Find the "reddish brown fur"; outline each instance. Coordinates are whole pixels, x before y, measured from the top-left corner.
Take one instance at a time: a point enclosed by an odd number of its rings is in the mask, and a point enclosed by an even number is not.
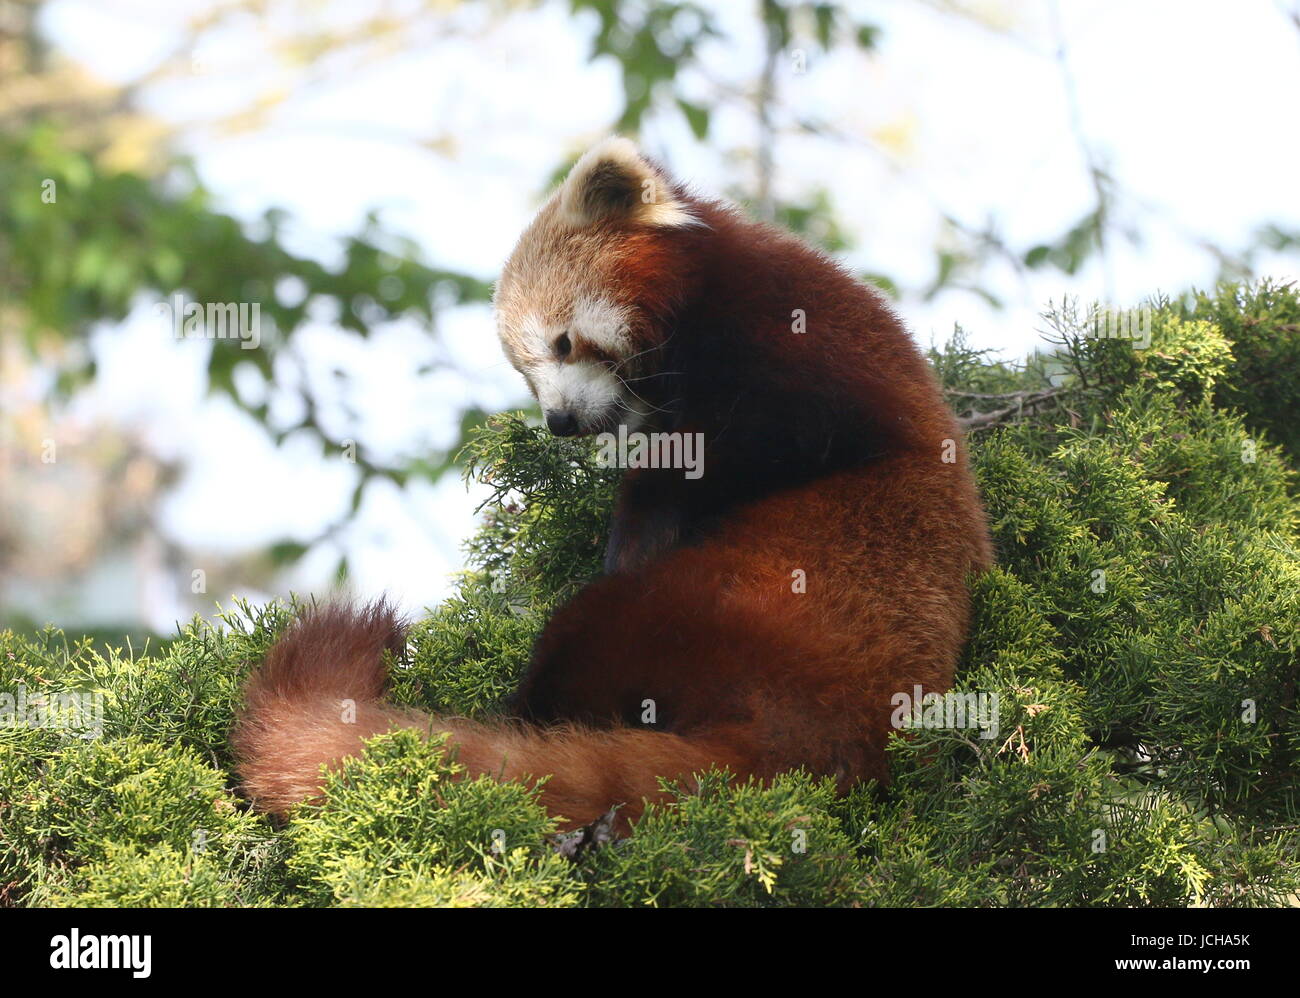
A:
[[[356,750],[361,737],[399,724],[449,732],[470,772],[514,777],[550,775],[542,801],[569,825],[586,823],[618,803],[630,819],[659,794],[658,778],[684,778],[713,764],[762,778],[798,766],[850,783],[887,776],[884,748],[894,692],[947,689],[969,622],[966,576],[992,562],[987,527],[957,427],[922,356],[882,300],[822,254],[786,234],[677,191],[704,226],[660,230],[601,221],[583,243],[603,287],[642,317],[634,336],[651,354],[640,369],[682,372],[641,383],[666,414],[659,428],[702,432],[706,442],[705,477],[690,483],[678,472],[628,472],[620,494],[606,574],[556,613],[537,643],[531,667],[511,705],[524,721],[494,726],[418,715],[382,705],[382,650],[400,647],[398,627],[386,610],[316,612],[289,631],[251,684],[236,742],[248,791],[265,809],[283,811],[319,787],[318,767]],[[338,697],[361,701],[356,725],[336,723]],[[655,703],[658,723],[648,730],[639,719],[645,700]],[[794,309],[807,313],[808,333],[790,332]],[[791,591],[794,571],[806,574],[807,593]]]

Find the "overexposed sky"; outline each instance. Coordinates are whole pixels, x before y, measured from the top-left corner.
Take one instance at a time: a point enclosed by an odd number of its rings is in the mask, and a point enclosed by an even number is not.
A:
[[[810,54],[808,73],[783,64],[778,84],[787,109],[823,120],[848,140],[783,139],[777,151],[778,184],[787,196],[821,185],[830,189],[842,225],[859,239],[848,262],[918,288],[932,278],[944,211],[979,229],[991,219],[1014,247],[1058,236],[1091,206],[1078,129],[1126,192],[1118,215],[1144,236],[1140,246],[1117,241],[1105,266],[1096,260],[1076,277],[991,267],[983,280],[1008,306],[998,311],[967,291],[902,300],[900,310],[922,344],[946,338],[959,321],[976,342],[1019,357],[1034,345],[1037,310],[1066,293],[1128,306],[1157,289],[1173,293],[1212,281],[1216,263],[1195,244],[1202,237],[1235,249],[1265,220],[1300,228],[1299,160],[1300,32],[1287,18],[1284,0],[1074,0],[970,3],[987,25],[915,0],[848,4],[883,30],[876,53]],[[333,236],[357,231],[366,212],[377,208],[387,226],[417,239],[430,262],[493,278],[561,158],[602,135],[619,110],[620,77],[610,60],[587,63],[591,22],[572,19],[564,2],[495,19],[472,2],[426,25],[418,40],[359,70],[328,62],[305,85],[300,71],[275,58],[253,18],[235,18],[199,52],[192,74],[145,90],[144,106],[171,124],[224,209],[251,220],[273,205],[290,211],[292,247],[327,261],[338,251]],[[102,373],[83,414],[139,428],[162,454],[186,460],[185,476],[163,510],[166,531],[196,547],[235,552],[295,533],[308,537],[347,507],[353,471],[304,445],[278,451],[227,403],[203,399],[203,343],[171,341],[148,301],[134,315],[96,338]],[[347,366],[365,408],[358,439],[379,454],[420,451],[452,440],[455,414],[469,401],[494,410],[522,400],[524,386],[501,358],[486,307],[444,312],[435,342],[412,324],[390,328],[361,347],[334,331],[327,315],[309,332],[312,355]],[[359,593],[391,592],[413,611],[445,595],[478,500],[450,477],[434,487],[375,488],[344,540]],[[186,15],[205,6],[184,0],[51,0],[43,25],[62,53],[108,80],[132,80],[176,47]],[[702,148],[677,117],[653,121],[642,137],[645,146],[703,192],[750,186],[752,165],[730,152],[753,145],[754,116],[736,105],[716,107],[714,141]],[[706,49],[706,73],[718,81],[752,80],[762,50],[749,2],[714,2],[736,43]],[[209,124],[276,92],[285,95],[264,125],[241,132]],[[317,551],[286,581],[299,590],[324,588],[339,550]],[[374,5],[357,1],[313,6],[313,26],[344,26]],[[1295,256],[1263,260],[1263,272],[1296,279],[1300,272]],[[1061,37],[1076,88],[1077,129],[1056,48]],[[421,361],[452,360],[458,372],[416,379]],[[149,623],[167,630],[182,608],[158,605]]]

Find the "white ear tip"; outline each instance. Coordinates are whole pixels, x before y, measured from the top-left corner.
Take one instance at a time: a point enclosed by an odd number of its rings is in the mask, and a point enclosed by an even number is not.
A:
[[[612,158],[632,162],[643,162],[643,158],[638,146],[633,140],[624,136],[614,135],[608,137],[597,144],[591,151],[593,158]]]
[[[616,153],[624,155],[639,156],[639,149],[633,140],[625,136],[614,134],[597,141],[588,151],[588,155],[604,152],[612,154]]]

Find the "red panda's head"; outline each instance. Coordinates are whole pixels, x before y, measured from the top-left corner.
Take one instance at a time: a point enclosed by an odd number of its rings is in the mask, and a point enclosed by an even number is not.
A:
[[[558,435],[593,433],[623,423],[639,423],[648,413],[635,381],[654,371],[655,357],[668,335],[672,312],[687,293],[692,268],[685,262],[683,235],[704,227],[681,188],[641,154],[630,140],[612,137],[591,148],[578,162],[520,238],[503,271],[494,298],[499,334],[509,361],[523,375],[542,408],[548,427]]]

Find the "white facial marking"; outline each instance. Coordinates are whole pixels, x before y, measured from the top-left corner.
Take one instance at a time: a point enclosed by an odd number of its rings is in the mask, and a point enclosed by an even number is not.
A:
[[[581,347],[585,345],[616,361],[626,360],[637,352],[630,330],[630,311],[606,298],[592,295],[578,297],[567,319],[549,323],[536,314],[524,315],[518,328],[523,349],[517,352],[518,363],[524,368],[544,412],[567,412],[576,417],[584,432],[616,423],[618,417],[637,419],[638,401],[606,361],[583,358]],[[572,338],[575,355],[565,359],[556,356],[555,341],[565,332]]]
[[[606,299],[585,297],[575,302],[569,328],[573,334],[613,357],[623,359],[631,355],[633,347],[627,310]]]
[[[538,400],[545,412],[558,411],[572,413],[584,427],[608,418],[621,397],[621,383],[604,365],[588,362],[567,363],[553,362],[538,365],[530,372],[537,390]]]
[[[537,315],[530,313],[524,316],[519,329],[520,339],[527,347],[528,351],[535,356],[542,357],[548,356],[551,351],[547,338],[545,325]]]

